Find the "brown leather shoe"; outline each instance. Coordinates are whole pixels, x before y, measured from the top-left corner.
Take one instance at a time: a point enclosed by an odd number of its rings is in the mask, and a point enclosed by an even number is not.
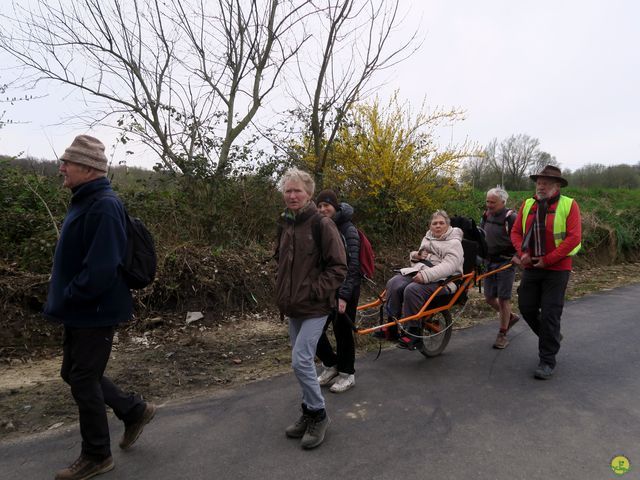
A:
[[[125,431],[119,443],[119,447],[122,449],[126,449],[132,446],[136,441],[142,432],[145,425],[149,423],[153,418],[156,412],[157,408],[153,403],[147,403],[140,419],[136,422],[125,426]]]
[[[95,461],[81,455],[72,465],[56,473],[55,480],[85,480],[107,472],[113,469],[115,465],[111,455],[103,460]]]
[[[498,349],[502,349],[506,348],[509,343],[505,333],[503,333],[499,332],[497,336],[496,340],[493,346],[493,348]]]

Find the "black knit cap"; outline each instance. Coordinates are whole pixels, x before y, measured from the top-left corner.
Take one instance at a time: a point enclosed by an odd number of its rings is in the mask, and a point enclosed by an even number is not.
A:
[[[318,205],[322,202],[330,204],[337,210],[339,209],[339,204],[336,193],[333,190],[327,189],[320,191],[316,198],[316,204]]]

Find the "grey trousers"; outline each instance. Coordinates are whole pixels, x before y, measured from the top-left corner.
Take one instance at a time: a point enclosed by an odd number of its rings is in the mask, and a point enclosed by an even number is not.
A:
[[[424,284],[413,282],[413,277],[398,274],[393,277],[387,282],[386,289],[386,310],[389,317],[402,318],[416,314],[420,309],[424,303],[439,286],[438,282]],[[405,326],[411,327],[420,326],[420,321],[416,320],[404,323]],[[446,293],[446,289],[442,289],[440,294]]]
[[[309,318],[302,320],[289,317],[289,333],[292,350],[292,366],[295,375],[302,389],[302,403],[306,405],[308,409],[315,411],[320,410],[325,408],[325,403],[317,377],[315,362],[316,347],[321,336],[328,316]]]

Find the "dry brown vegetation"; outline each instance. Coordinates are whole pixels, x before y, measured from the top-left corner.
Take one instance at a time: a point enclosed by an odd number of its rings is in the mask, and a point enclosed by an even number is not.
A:
[[[204,394],[290,371],[287,329],[271,304],[272,264],[261,264],[266,252],[258,250],[246,254],[208,255],[203,250],[176,251],[164,275],[172,275],[138,297],[139,314],[135,320],[119,329],[107,373],[125,388],[139,391],[147,398],[158,402]],[[37,312],[46,292],[47,275],[21,274],[4,264],[0,273],[0,439],[7,439],[68,425],[77,421],[77,411],[68,389],[59,377],[61,328],[43,320]],[[569,296],[573,298],[598,289],[611,288],[640,280],[640,263],[592,267],[584,265],[576,269],[570,283]],[[478,291],[474,288],[462,317],[457,318],[455,328],[467,328],[481,322],[493,321],[493,315],[484,303]],[[404,252],[399,250],[378,258],[378,284],[383,285],[386,279],[384,273],[403,262]],[[378,341],[358,336],[358,354],[378,348]],[[204,315],[201,320],[186,324],[187,311],[201,311]],[[361,299],[372,297],[380,288],[368,285]]]

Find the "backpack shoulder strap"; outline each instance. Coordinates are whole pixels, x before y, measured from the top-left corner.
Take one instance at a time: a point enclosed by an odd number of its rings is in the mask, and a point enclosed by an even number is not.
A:
[[[319,251],[322,257],[322,235],[321,220],[322,216],[317,213],[311,218],[311,227],[312,235],[315,244]],[[282,235],[284,228],[282,221],[278,221],[275,239],[275,247],[273,256],[268,260],[272,259],[277,258],[279,253],[279,248]]]
[[[320,214],[316,213],[312,218],[311,222],[312,236],[314,240],[316,246],[320,253],[321,258],[323,254],[322,245],[322,232],[321,221],[322,217]]]
[[[513,209],[508,209],[505,216],[505,220],[504,224],[507,235],[510,235],[511,229],[513,225],[510,222],[510,218],[514,215],[512,214],[516,213]],[[515,217],[513,220],[514,220],[515,223]]]
[[[277,259],[279,254],[279,250],[280,244],[281,239],[284,228],[281,220],[277,221],[277,226],[275,238],[275,245],[274,252],[272,256],[272,257],[267,260],[268,261],[272,259]]]

